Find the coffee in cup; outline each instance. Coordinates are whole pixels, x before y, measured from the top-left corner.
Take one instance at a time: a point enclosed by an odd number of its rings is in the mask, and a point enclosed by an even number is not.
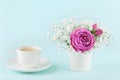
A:
[[[23,67],[31,68],[37,66],[40,62],[41,48],[36,46],[25,46],[21,47],[17,49],[16,49],[15,53],[16,51],[18,63]]]

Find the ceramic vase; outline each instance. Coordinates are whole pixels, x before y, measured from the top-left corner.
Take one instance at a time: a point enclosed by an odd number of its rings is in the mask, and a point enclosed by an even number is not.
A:
[[[86,71],[90,70],[91,64],[92,53],[86,53],[86,54],[73,51],[69,52],[68,56],[69,54],[69,59],[70,69],[73,71]]]

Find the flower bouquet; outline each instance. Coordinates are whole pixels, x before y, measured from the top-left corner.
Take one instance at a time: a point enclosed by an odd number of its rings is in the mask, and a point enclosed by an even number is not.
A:
[[[102,43],[103,44],[108,45],[110,42],[111,34],[109,34],[109,31],[100,23],[89,20],[86,20],[82,18],[77,18],[76,17],[72,18],[66,19],[57,24],[54,24],[50,32],[49,33],[49,38],[53,41],[55,42],[56,41],[58,46],[60,49],[64,49],[68,51],[70,60],[70,69],[73,71],[88,71],[90,69],[91,59],[92,54],[94,53],[96,49],[100,47]]]

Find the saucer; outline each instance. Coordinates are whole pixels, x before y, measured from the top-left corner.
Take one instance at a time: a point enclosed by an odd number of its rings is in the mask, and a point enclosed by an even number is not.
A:
[[[34,72],[41,71],[47,69],[51,66],[51,64],[49,60],[43,57],[41,57],[40,64],[39,64],[36,66],[31,68],[27,68],[20,66],[17,60],[17,58],[14,58],[7,61],[7,64],[8,68],[18,71],[23,72]]]

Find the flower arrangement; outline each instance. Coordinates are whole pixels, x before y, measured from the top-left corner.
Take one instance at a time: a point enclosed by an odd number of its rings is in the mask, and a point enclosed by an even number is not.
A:
[[[73,18],[66,19],[57,24],[54,24],[52,28],[49,33],[49,38],[53,41],[55,42],[56,41],[58,46],[60,47],[58,48],[63,48],[69,51],[73,50],[80,53],[89,53],[94,52],[94,50],[100,47],[102,43],[106,45],[108,45],[110,42],[111,34],[109,34],[109,31],[100,23],[89,20],[86,20],[82,18],[78,19],[75,17]]]

